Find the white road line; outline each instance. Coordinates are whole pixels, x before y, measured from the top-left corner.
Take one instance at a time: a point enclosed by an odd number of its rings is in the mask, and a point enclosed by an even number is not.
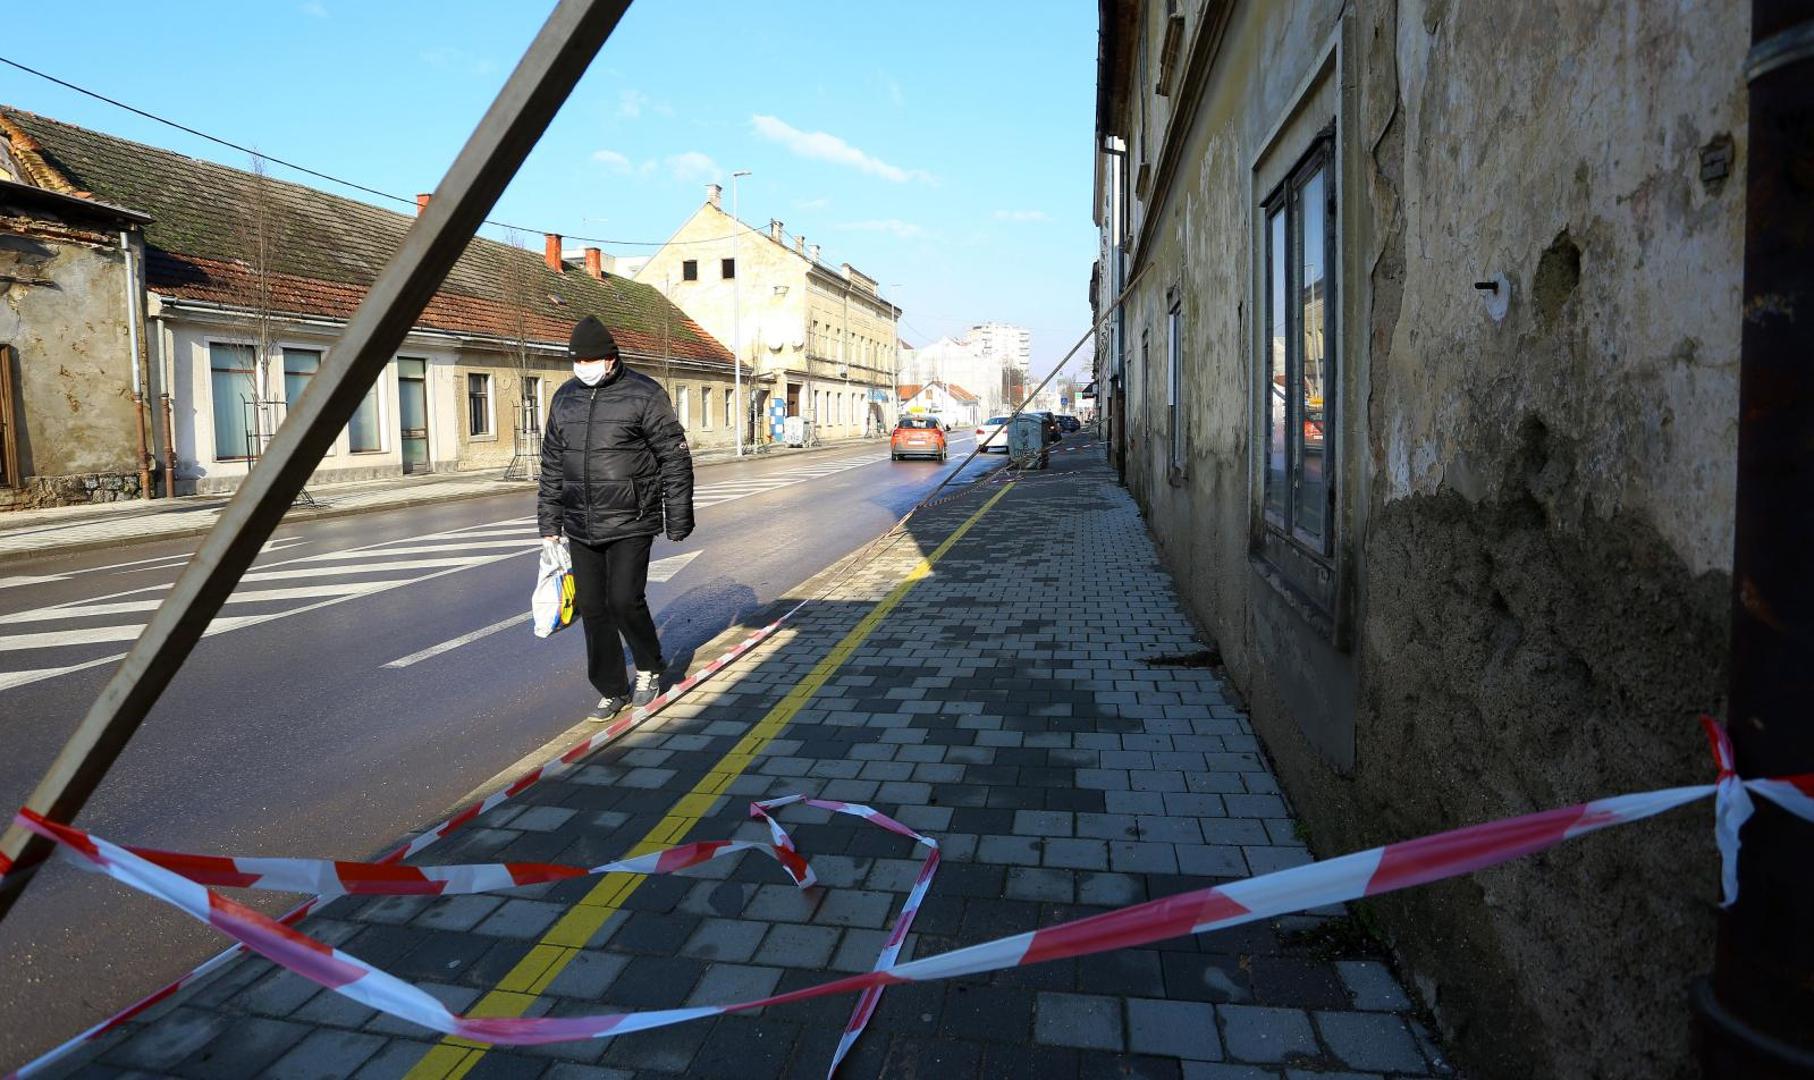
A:
[[[383,573],[405,570],[470,566],[486,560],[483,555],[468,558],[406,559],[389,562],[356,563],[344,565],[300,567],[251,573],[242,576],[241,581],[267,581],[300,578]]]
[[[0,635],[0,652],[32,650],[135,640],[142,630],[142,623],[36,633]],[[259,616],[216,617],[210,625],[210,632],[223,632],[256,620]]]
[[[386,663],[383,667],[393,669],[404,668],[530,620],[531,613],[525,612],[493,624]]]
[[[49,583],[65,580],[71,575],[56,575],[52,576],[20,576],[5,578],[0,578],[0,588],[5,588],[25,586]]]
[[[350,558],[387,558],[398,555],[436,554],[445,555],[456,552],[513,548],[520,549],[539,544],[539,539],[531,537],[519,537],[514,539],[442,541],[362,552]],[[327,552],[296,560],[297,563],[318,563],[344,560],[350,557],[343,552]]]
[[[650,564],[647,579],[654,582],[666,582],[670,580],[702,553],[696,550],[654,561]]]
[[[55,621],[64,619],[154,611],[163,602],[160,598],[80,605],[63,608],[43,608],[0,616],[0,625],[33,622]],[[229,605],[250,603],[314,599],[331,596],[350,595],[373,591],[386,583],[380,582],[330,583],[299,587],[252,590],[231,594],[224,603]]]

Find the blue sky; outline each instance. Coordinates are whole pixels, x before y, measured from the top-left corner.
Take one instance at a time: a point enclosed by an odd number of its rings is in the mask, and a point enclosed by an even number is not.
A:
[[[1084,0],[732,2],[725,0],[639,0],[497,206],[492,217],[541,231],[620,240],[660,241],[698,206],[710,181],[742,168],[741,216],[760,227],[772,216],[878,280],[905,310],[903,336],[915,344],[992,319],[1031,327],[1036,371],[1042,375],[1088,327],[1087,280],[1096,242],[1089,218],[1096,6]],[[206,132],[398,195],[431,190],[549,10],[545,3],[402,0],[187,0],[155,11],[128,2],[28,3],[11,12],[0,54]],[[241,155],[0,66],[0,102],[243,168]],[[273,167],[274,176],[326,186]],[[649,248],[606,245],[626,256]]]

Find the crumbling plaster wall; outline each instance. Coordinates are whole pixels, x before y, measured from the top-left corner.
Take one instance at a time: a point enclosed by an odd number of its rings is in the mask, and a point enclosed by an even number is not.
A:
[[[16,350],[15,391],[22,475],[29,477],[114,476],[129,474],[137,487],[136,429],[132,401],[125,265],[115,234],[8,216],[0,220],[0,341]]]
[[[1143,260],[1155,267],[1130,304],[1131,436],[1128,479],[1191,606],[1214,636],[1322,856],[1596,796],[1706,780],[1708,766],[1693,715],[1722,705],[1733,489],[1744,146],[1744,9],[1736,0],[1689,6],[1580,1],[1503,5],[1407,1],[1238,6],[1187,137],[1182,168]],[[1691,1076],[1686,982],[1710,962],[1715,862],[1705,815],[1685,813],[1580,841],[1551,854],[1367,904],[1469,1069],[1485,1076]],[[1344,11],[1354,113],[1343,135],[1344,432],[1343,557],[1353,604],[1347,652],[1317,644],[1251,564],[1253,467],[1250,162]],[[1176,283],[1186,310],[1186,475],[1174,485],[1163,466],[1165,288]],[[1353,730],[1353,769],[1337,768],[1307,728],[1345,718]],[[1699,150],[1724,136],[1735,141],[1733,176],[1703,184]],[[1511,289],[1499,321],[1474,283],[1503,274]],[[1140,363],[1140,329],[1151,332],[1150,360]]]
[[[1398,109],[1370,165],[1381,195],[1397,186],[1390,209],[1376,198],[1377,275],[1394,281],[1370,296],[1369,505],[1358,650],[1361,678],[1356,799],[1377,839],[1628,791],[1702,781],[1709,767],[1693,715],[1722,703],[1734,473],[1743,179],[1702,185],[1699,149],[1723,134],[1743,142],[1743,4],[1418,4],[1402,4],[1392,34]],[[1684,813],[1381,905],[1443,1023],[1464,1034],[1490,1073],[1517,1075],[1538,1055],[1549,1075],[1691,1076],[1686,982],[1711,959],[1713,858],[1706,818]],[[1470,985],[1469,959],[1496,953],[1517,1000],[1506,1025],[1501,991]],[[1510,304],[1498,322],[1471,283],[1500,274],[1510,281]]]

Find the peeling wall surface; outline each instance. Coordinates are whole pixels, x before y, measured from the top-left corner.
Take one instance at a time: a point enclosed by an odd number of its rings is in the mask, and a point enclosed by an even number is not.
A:
[[[1168,96],[1154,95],[1167,5],[1140,2],[1118,130],[1149,177],[1131,206],[1132,270],[1147,270],[1128,303],[1128,482],[1192,605],[1242,690],[1321,856],[1604,795],[1708,780],[1710,765],[1693,717],[1722,708],[1733,515],[1748,9],[1735,0],[1701,3],[1215,2],[1184,3],[1185,29]],[[1706,816],[1686,812],[1367,906],[1469,1069],[1483,1076],[1690,1077],[1688,980],[1711,965],[1716,863]],[[1337,236],[1331,248],[1334,370],[1325,419],[1336,489],[1333,540],[1326,564],[1271,557],[1261,510],[1266,396],[1264,201],[1315,139],[1332,129]],[[1181,306],[1181,463],[1171,466],[1166,344],[1170,306]],[[1702,148],[1733,145],[1731,176],[1703,175]],[[1304,567],[1324,565],[1330,580],[1323,592]]]
[[[128,476],[136,493],[138,465],[126,303],[126,268],[116,234],[6,216],[0,219],[0,342],[15,349],[14,385],[21,474],[60,501],[106,501],[119,491],[119,477]]]

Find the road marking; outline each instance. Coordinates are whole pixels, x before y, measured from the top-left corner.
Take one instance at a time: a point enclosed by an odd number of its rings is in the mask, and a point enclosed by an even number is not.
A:
[[[666,582],[670,580],[702,553],[698,550],[660,559],[650,564],[647,580],[654,582]]]
[[[37,609],[0,616],[0,625],[28,622],[58,621],[65,619],[154,611],[163,602],[160,598]],[[232,593],[225,601],[227,605],[317,598],[368,592],[382,586],[384,582],[361,582],[357,583],[330,583],[299,587],[252,590]]]
[[[69,575],[56,575],[52,576],[17,576],[0,579],[0,588],[7,588],[50,583],[66,580]]]
[[[677,844],[707,815],[724,791],[756,761],[756,755],[785,729],[802,707],[819,691],[932,568],[1012,487],[1011,483],[1000,490],[909,571],[789,692],[728,751],[688,794],[679,799],[664,818],[625,855],[632,857]],[[606,874],[590,892],[563,915],[496,986],[469,1009],[467,1015],[479,1017],[521,1017],[643,881],[645,874]],[[490,1045],[449,1036],[442,1039],[405,1076],[411,1080],[460,1080],[482,1059]]]
[[[531,618],[531,613],[525,612],[488,626],[435,645],[384,664],[384,668],[399,669],[404,668],[525,622]]]
[[[139,624],[118,625],[33,633],[0,635],[0,652],[20,651],[129,641],[137,638],[143,627]],[[209,633],[223,632],[261,618],[261,616],[217,616],[210,624]]]
[[[351,558],[388,557],[398,555],[434,554],[444,555],[452,551],[470,551],[512,548],[521,549],[540,542],[538,538],[527,536],[520,536],[513,539],[496,539],[482,540],[450,539],[433,542],[362,552]],[[302,563],[317,563],[346,560],[348,555],[338,552],[329,552],[306,557],[296,561]]]

